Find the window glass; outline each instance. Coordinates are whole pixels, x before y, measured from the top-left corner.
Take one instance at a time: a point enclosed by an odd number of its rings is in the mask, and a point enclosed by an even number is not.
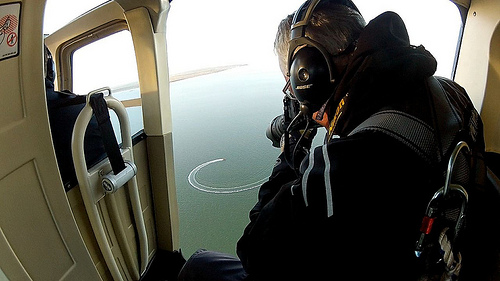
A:
[[[128,112],[131,128],[132,135],[143,129],[143,119],[138,80],[138,74],[133,44],[130,32],[128,30],[124,30],[84,46],[73,53],[72,59],[73,91],[77,94],[87,94],[91,91],[104,87],[110,87],[113,96],[124,103]],[[121,140],[118,123],[115,115],[112,114],[113,126],[118,139]]]
[[[264,132],[272,119],[282,113],[282,89],[285,82],[279,68],[273,45],[278,24],[284,17],[298,9],[305,0],[242,1],[226,0],[185,0],[172,2],[167,23],[167,35],[173,127],[175,170],[179,206],[181,247],[187,257],[200,247],[234,254],[236,243],[248,221],[248,212],[256,202],[259,185],[267,178],[280,151],[272,147]],[[412,45],[423,45],[435,55],[439,63],[438,75],[451,76],[461,24],[457,8],[448,0],[424,0],[420,1],[400,0],[354,0],[367,22],[382,12],[390,10],[398,12],[407,25]],[[324,133],[318,132],[314,144],[321,144]]]

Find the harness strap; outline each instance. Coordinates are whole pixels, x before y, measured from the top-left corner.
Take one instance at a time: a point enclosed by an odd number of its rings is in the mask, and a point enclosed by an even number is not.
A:
[[[443,87],[436,77],[430,76],[427,80],[427,86],[430,93],[429,97],[431,101],[429,101],[433,115],[432,118],[438,142],[437,143],[439,150],[439,161],[443,160],[451,151],[456,143],[456,137],[460,129],[460,119]]]
[[[105,150],[107,154],[114,174],[116,175],[120,172],[125,169],[125,164],[121,154],[120,149],[115,136],[111,122],[107,105],[103,93],[96,93],[98,94],[91,95],[89,103],[92,108],[97,121],[102,138]]]
[[[444,228],[441,232],[438,240],[440,247],[443,261],[445,265],[444,272],[441,278],[441,281],[450,281],[457,280],[458,276],[459,276],[462,264],[462,257],[460,252],[456,253],[454,252],[450,241],[447,234],[446,234],[449,228]]]
[[[363,131],[373,131],[380,132],[391,137],[409,148],[430,164],[438,164],[443,163],[450,150],[460,128],[460,120],[449,99],[444,89],[435,77],[430,77],[427,81],[427,85],[430,93],[429,100],[434,128],[418,118],[401,111],[393,110],[385,110],[374,114],[356,127],[349,135],[350,136]],[[440,234],[439,238],[440,252],[445,263],[444,271],[441,280],[455,280],[459,274],[461,266],[461,255],[459,251],[454,252],[453,246],[446,233],[447,227]],[[465,167],[459,167],[458,171],[463,172]]]
[[[436,137],[433,129],[423,121],[413,116],[403,112],[395,110],[385,110],[374,114],[359,125],[348,135],[350,136],[363,131],[376,131],[384,133],[406,145],[428,162],[431,163],[436,163],[438,156],[438,151],[436,151]]]
[[[434,76],[430,76],[426,83],[430,93],[429,97],[434,121],[434,129],[423,121],[413,116],[403,112],[395,110],[385,110],[374,114],[355,128],[349,135],[350,136],[356,133],[367,130],[382,132],[396,139],[409,147],[429,163],[438,163],[442,161],[450,151],[459,129],[460,119],[452,108],[451,103],[446,94],[444,89],[438,80]]]

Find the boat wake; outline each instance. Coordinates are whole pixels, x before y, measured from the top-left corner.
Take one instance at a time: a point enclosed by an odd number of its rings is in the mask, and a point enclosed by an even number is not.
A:
[[[256,188],[260,187],[268,179],[265,178],[255,182],[243,185],[231,187],[224,187],[208,186],[201,183],[197,180],[196,176],[199,171],[203,168],[211,164],[224,161],[226,160],[223,157],[218,159],[212,160],[201,164],[193,169],[188,176],[188,181],[190,185],[194,187],[194,188],[203,192],[219,194],[228,194],[246,191]]]

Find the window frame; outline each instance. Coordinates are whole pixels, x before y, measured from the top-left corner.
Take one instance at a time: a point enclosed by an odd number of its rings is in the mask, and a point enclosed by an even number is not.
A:
[[[60,62],[57,81],[60,90],[68,90],[73,92],[73,56],[74,52],[81,48],[114,34],[125,30],[129,30],[127,22],[124,20],[114,20],[83,33],[63,43],[56,52]]]
[[[467,7],[459,3],[455,0],[449,0],[454,4],[455,4],[457,8],[460,15],[462,24],[461,25],[459,32],[455,53],[454,60],[452,68],[451,78],[454,82],[455,78],[462,45],[465,26],[467,19],[468,12],[470,7]]]
[[[58,75],[57,76],[58,89],[61,91],[66,90],[73,92],[73,55],[80,49],[91,44],[123,31],[130,31],[129,27],[126,21],[122,19],[118,19],[106,23],[72,38],[62,43],[56,52],[60,62]],[[141,127],[143,128],[138,131],[133,133],[132,138],[134,145],[145,138],[144,129],[144,122]],[[142,98],[122,101],[125,107],[134,107],[139,99],[140,102]],[[79,93],[83,95],[87,93]]]

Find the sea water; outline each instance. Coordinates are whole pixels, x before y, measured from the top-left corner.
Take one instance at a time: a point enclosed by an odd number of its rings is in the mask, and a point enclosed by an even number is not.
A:
[[[236,244],[249,220],[248,213],[257,201],[258,188],[268,179],[280,151],[265,137],[265,131],[274,117],[283,113],[283,87],[285,82],[279,68],[267,70],[252,66],[242,66],[223,71],[172,82],[170,86],[170,94],[173,128],[173,144],[175,177],[180,223],[180,244],[184,255],[188,257],[199,248],[204,248],[236,255]],[[143,129],[142,107],[129,107],[127,109],[133,135]],[[137,83],[129,87],[116,91],[112,94],[120,100],[141,98]],[[119,143],[121,140],[117,117],[113,113],[111,118]],[[319,132],[313,145],[321,144],[322,139]]]
[[[199,248],[235,254],[236,243],[249,221],[248,214],[257,201],[258,186],[269,177],[276,159],[280,152],[265,136],[265,131],[273,118],[282,113],[282,104],[284,79],[279,71],[262,71],[250,66],[244,66],[220,72],[171,83],[170,89],[173,126],[174,156],[177,193],[180,221],[180,237],[181,249],[186,257]]]

